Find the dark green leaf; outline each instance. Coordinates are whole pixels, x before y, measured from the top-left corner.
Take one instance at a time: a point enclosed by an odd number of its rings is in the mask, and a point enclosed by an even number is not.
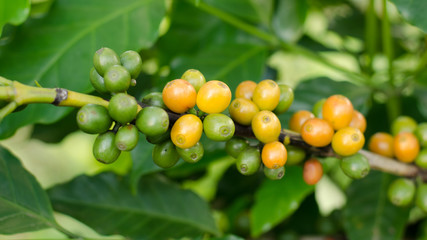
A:
[[[348,199],[346,207],[344,209],[344,228],[349,239],[402,239],[409,212],[409,208],[403,208],[397,207],[391,204],[387,197],[387,192],[389,184],[393,178],[388,174],[372,171],[366,178],[359,180],[353,182],[348,189],[347,193]]]
[[[12,0],[14,1],[6,0],[0,0],[0,37],[1,35],[3,26],[7,23],[10,23],[16,25],[20,24],[25,21],[29,14],[30,10],[30,0]]]
[[[248,21],[258,23],[256,22],[261,22],[268,23],[269,19],[269,15],[271,15],[272,8],[273,2],[272,0],[261,0],[263,1],[255,0],[203,0],[208,4],[231,14],[237,17],[242,18]]]
[[[412,1],[404,0],[392,0],[395,4],[397,8],[404,18],[410,23],[416,26],[422,30],[426,33],[427,33],[427,15],[425,14],[425,10],[427,7],[427,1],[423,0],[410,0]]]
[[[35,178],[28,172],[24,169],[19,160],[5,149],[0,146],[0,234],[11,234],[32,231],[52,227],[57,225],[54,219],[52,209],[48,197]]]
[[[303,181],[302,172],[302,168],[298,167],[287,167],[285,176],[280,180],[275,181],[266,179],[255,195],[255,203],[251,211],[251,234],[256,237],[263,233],[268,231],[292,214],[299,206],[306,196],[312,192],[314,188],[308,185]]]
[[[150,47],[157,38],[160,23],[165,13],[165,1],[145,0],[125,0],[121,1],[107,0],[95,0],[91,1],[79,0],[68,1],[64,0],[57,0],[46,18],[33,19],[20,26],[16,34],[14,41],[0,48],[0,71],[4,77],[32,85],[36,80],[44,87],[61,87],[80,92],[88,92],[92,90],[88,75],[92,64],[93,55],[96,50],[104,46],[110,47],[119,53],[129,49],[135,50]],[[56,121],[67,113],[69,109],[59,109],[43,105],[30,106],[22,113],[13,114],[4,119],[0,128],[0,138],[10,136],[18,128],[24,125],[34,123],[51,123]]]
[[[308,5],[306,0],[283,0],[279,1],[277,10],[273,18],[273,28],[278,36],[283,40],[287,42],[294,42],[299,39],[302,35],[303,26],[306,18],[308,9]]]
[[[119,234],[129,238],[142,239],[165,239],[186,236],[191,237],[206,233],[218,234],[217,230],[208,205],[193,192],[181,189],[169,182],[154,175],[142,179],[139,185],[138,194],[132,195],[125,180],[111,173],[104,173],[93,177],[81,176],[66,184],[53,188],[49,192],[54,209],[69,215],[86,224],[101,234]]]
[[[234,235],[227,235],[222,237],[216,238],[210,238],[210,240],[243,240],[245,239]]]

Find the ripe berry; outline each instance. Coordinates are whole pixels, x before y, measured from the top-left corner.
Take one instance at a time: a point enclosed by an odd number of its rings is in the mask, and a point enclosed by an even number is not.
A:
[[[256,138],[260,141],[264,143],[268,143],[270,142],[277,141],[281,131],[281,124],[279,120],[275,114],[270,111],[264,110],[259,112],[254,116],[254,117],[251,124],[253,132]]]
[[[287,111],[291,105],[294,99],[294,94],[292,88],[287,85],[283,84],[279,84],[280,92],[280,97],[278,105],[276,107],[273,112],[277,115],[281,114]]]
[[[98,135],[93,145],[93,155],[98,161],[103,163],[108,164],[112,163],[117,160],[121,152],[116,146],[115,143],[115,134],[112,132],[107,132]]]
[[[392,158],[394,156],[394,152],[393,147],[394,141],[393,136],[387,133],[382,132],[378,132],[371,136],[370,141],[369,139],[368,149],[373,152],[381,155],[384,156]]]
[[[301,136],[304,141],[310,145],[317,147],[322,147],[326,146],[331,143],[334,133],[334,131],[330,123],[325,120],[317,118],[311,118],[306,121],[303,125],[301,131]]]
[[[78,112],[76,117],[77,119],[77,123],[80,129],[85,132],[91,134],[99,133],[103,133],[107,131],[111,127],[112,121],[111,117],[109,116],[108,111],[105,107],[99,105],[91,104],[87,104],[82,107]]]
[[[147,105],[150,106],[158,107],[160,108],[167,109],[167,108],[163,101],[162,93],[158,92],[151,92],[143,97],[141,101],[142,103]]]
[[[287,160],[286,164],[289,165],[296,165],[300,163],[305,159],[306,155],[304,149],[295,146],[289,145],[286,146],[287,154]]]
[[[124,92],[129,88],[131,81],[131,77],[127,69],[120,65],[115,65],[108,68],[109,69],[105,72],[104,79],[104,83],[107,90],[114,93],[123,92]]]
[[[173,143],[169,140],[162,143],[158,144],[155,145],[152,151],[152,155],[153,161],[156,165],[162,168],[169,168],[173,166],[178,162],[179,158],[179,156]]]
[[[253,93],[257,85],[258,84],[252,81],[248,80],[240,83],[237,87],[235,93],[235,97],[238,98],[244,98],[250,100],[252,99]]]
[[[367,125],[365,117],[359,111],[355,110],[354,109],[352,119],[349,125],[351,127],[357,128],[358,129],[363,133],[364,133],[366,129],[366,125]]]
[[[267,168],[276,169],[281,167],[284,166],[287,160],[287,152],[285,146],[281,143],[277,141],[276,141],[265,144],[264,146],[261,153],[261,158],[263,163]]]
[[[117,132],[115,138],[115,144],[118,149],[124,151],[130,151],[135,148],[138,142],[139,138],[139,134],[138,129],[134,126],[136,125],[128,124],[130,125],[122,126]]]
[[[285,167],[283,166],[281,167],[276,169],[272,169],[265,167],[264,168],[264,173],[266,177],[272,180],[278,180],[282,179],[285,174]]]
[[[426,122],[418,124],[418,125],[414,132],[418,139],[421,146],[422,147],[427,147],[427,122]]]
[[[313,158],[311,158],[304,163],[303,172],[303,180],[309,185],[313,185],[315,184],[322,178],[323,174],[323,168],[321,164],[317,159]]]
[[[142,61],[141,56],[137,52],[130,50],[129,51],[123,52],[120,56],[120,60],[123,67],[127,69],[130,74],[132,79],[136,79],[140,73],[142,69]]]
[[[216,141],[226,141],[232,138],[234,134],[235,130],[235,126],[234,123],[231,118],[226,115],[218,113],[213,113],[215,114],[210,114],[206,116],[203,122],[203,128],[205,133],[208,138],[213,140]]]
[[[278,85],[275,81],[267,79],[262,81],[258,83],[253,93],[252,100],[258,107],[261,110],[266,110],[273,111],[277,106],[279,102],[280,98],[280,89]]]
[[[416,195],[416,199],[415,201],[417,206],[425,212],[427,213],[427,184],[425,183],[418,185]]]
[[[249,147],[245,149],[247,150],[241,152],[238,156],[236,160],[236,166],[239,172],[244,175],[251,175],[257,172],[259,168],[261,165],[261,159],[260,154],[258,149],[251,147]]]
[[[172,111],[178,113],[183,113],[194,107],[196,103],[196,91],[192,85],[188,81],[180,79],[176,79],[168,83],[167,83],[163,90],[162,95],[163,101],[166,106]]]
[[[421,168],[426,169],[427,169],[427,149],[424,149],[420,151],[415,160],[415,164]]]
[[[136,118],[138,106],[136,101],[134,97],[124,93],[119,93],[115,95],[110,99],[110,100],[108,108],[109,115],[116,121],[122,123],[120,124],[125,124],[130,122]]]
[[[295,112],[290,119],[289,124],[290,131],[291,130],[300,133],[303,125],[307,120],[315,117],[314,114],[306,110],[300,110],[296,112]]]
[[[399,116],[392,122],[391,127],[391,132],[393,135],[394,136],[402,132],[408,132],[413,133],[417,127],[417,122],[412,118],[408,116]]]
[[[112,66],[121,64],[118,56],[113,50],[109,48],[103,47],[95,52],[93,59],[94,66],[99,75],[104,76],[105,72]]]
[[[246,126],[250,125],[252,120],[255,115],[259,110],[257,106],[251,101],[247,99],[243,98],[235,98],[231,103],[229,107],[229,112],[232,119],[238,123]]]
[[[338,130],[342,128],[347,127],[350,123],[352,119],[353,115],[353,106],[349,99],[344,96],[340,95],[334,95],[329,97],[328,97],[323,105],[322,110],[322,117],[331,124],[334,130]]]
[[[202,159],[202,158],[204,154],[204,149],[202,143],[198,142],[197,144],[192,147],[184,149],[182,149],[178,147],[176,147],[176,149],[180,157],[185,161],[189,163],[195,163]]]
[[[197,94],[197,105],[200,110],[207,113],[220,113],[224,111],[229,106],[231,99],[231,92],[228,86],[223,82],[216,80],[212,80],[204,84],[199,90]]]
[[[312,112],[313,113],[315,117],[320,118],[322,118],[322,112],[323,106],[326,100],[326,98],[323,98],[319,100],[313,105]]]
[[[358,152],[363,146],[365,142],[365,140],[364,136],[360,130],[356,128],[352,127],[346,127],[337,131],[334,135],[332,139],[332,147],[334,151],[338,154],[342,156],[349,156],[354,154]]]
[[[155,136],[160,135],[164,133],[168,130],[169,126],[169,118],[167,113],[164,109],[157,107],[144,107],[138,114],[136,118],[136,122],[135,123],[138,129],[144,134],[148,136]]]
[[[199,90],[206,82],[204,75],[198,70],[194,69],[190,69],[185,72],[184,73],[181,78],[182,79],[188,81],[195,89],[197,93]]]
[[[388,189],[388,198],[392,204],[403,207],[408,205],[413,201],[415,194],[416,187],[415,186],[414,182],[408,179],[402,178],[398,178],[391,183]]]
[[[183,149],[192,147],[200,140],[202,133],[203,129],[203,125],[201,120],[196,116],[191,114],[187,114],[180,117],[174,124],[171,130],[171,139],[174,144],[178,147]]]
[[[418,141],[414,134],[409,132],[401,132],[395,136],[393,146],[395,155],[397,159],[403,162],[408,163],[413,162],[417,156],[419,152],[420,149]]]
[[[363,155],[359,153],[356,153],[356,154],[342,158],[340,165],[344,173],[351,178],[356,179],[364,178],[370,171],[370,167],[368,159]]]
[[[95,69],[93,66],[90,71],[90,81],[95,90],[102,94],[106,94],[110,92],[105,87],[104,79]]]
[[[232,138],[226,142],[225,149],[228,155],[233,156],[231,157],[237,158],[237,156],[249,146],[248,142],[245,139],[237,137],[234,137]]]

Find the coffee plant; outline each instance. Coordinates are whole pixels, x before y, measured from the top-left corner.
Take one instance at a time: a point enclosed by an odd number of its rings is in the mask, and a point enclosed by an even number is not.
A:
[[[214,239],[218,240],[263,239],[427,239],[427,27],[427,1],[379,0],[177,0],[173,1],[135,0],[14,0],[0,0],[0,239]]]

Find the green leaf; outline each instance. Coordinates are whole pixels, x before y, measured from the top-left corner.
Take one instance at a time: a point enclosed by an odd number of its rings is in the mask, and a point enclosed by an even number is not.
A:
[[[245,239],[238,236],[234,235],[227,235],[222,237],[216,238],[210,238],[210,240],[243,240]]]
[[[271,15],[273,4],[273,0],[262,0],[262,4],[260,0],[232,0],[234,1],[226,0],[204,0],[204,2],[223,11],[227,12],[237,17],[242,18],[248,21],[256,23],[261,22],[268,23],[269,19],[268,18],[269,13]]]
[[[6,78],[19,81],[28,84],[34,84],[35,80],[45,87],[59,87],[81,92],[89,92],[93,89],[88,79],[94,53],[98,49],[105,46],[112,48],[119,54],[126,50],[137,50],[150,47],[158,37],[159,25],[165,14],[165,1],[145,0],[125,0],[121,1],[107,0],[94,0],[89,2],[85,0],[57,0],[46,18],[32,19],[18,28],[14,41],[0,48],[0,72]],[[51,123],[56,121],[71,110],[65,108],[61,109],[50,106],[34,104],[21,113],[12,114],[4,119],[0,127],[0,137],[4,138],[10,136],[18,128],[27,124],[36,123]]]
[[[423,0],[410,0],[412,1],[404,0],[392,0],[403,17],[410,23],[416,26],[422,30],[426,33],[427,33],[427,15],[425,14],[425,10],[427,7],[427,1]]]
[[[25,170],[18,159],[1,146],[0,148],[0,230],[0,234],[10,234],[33,231],[50,227],[57,225],[54,219],[52,209],[48,197],[32,174]]]
[[[267,179],[265,181],[257,191],[255,197],[255,203],[251,210],[251,234],[256,237],[270,230],[293,213],[299,206],[306,196],[312,192],[314,188],[306,184],[303,180],[301,167],[288,167],[286,170],[285,176],[280,180],[275,181]]]
[[[136,195],[132,195],[125,180],[111,173],[104,173],[93,177],[81,176],[66,184],[52,188],[49,192],[54,209],[69,215],[86,224],[102,235],[119,234],[129,238],[142,239],[161,239],[176,238],[184,236],[192,237],[205,233],[217,234],[218,232],[208,206],[204,201],[191,191],[179,189],[176,185],[154,175],[141,179],[139,190]]]
[[[0,35],[1,37],[3,27],[6,23],[10,23],[14,25],[17,25],[23,23],[27,18],[29,14],[30,10],[30,0],[0,0]]]
[[[283,0],[279,1],[277,10],[273,18],[273,28],[277,35],[283,40],[287,42],[294,42],[298,40],[302,35],[303,26],[307,15],[308,8],[308,4],[306,0]]]
[[[343,216],[344,228],[349,239],[402,239],[409,213],[409,208],[405,208],[397,207],[391,204],[387,197],[387,192],[389,184],[393,178],[391,175],[375,171],[372,171],[366,178],[359,180],[353,182],[348,189],[347,193],[348,197],[347,205],[344,209]]]

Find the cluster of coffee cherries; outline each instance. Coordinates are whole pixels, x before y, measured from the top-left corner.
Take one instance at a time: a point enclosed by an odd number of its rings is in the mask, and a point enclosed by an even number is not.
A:
[[[427,169],[427,123],[418,123],[412,118],[408,116],[400,116],[391,123],[391,134],[386,132],[378,132],[371,136],[368,146],[369,150],[376,153],[390,158],[394,158],[399,161],[410,164],[414,164],[421,169]],[[398,178],[391,183],[389,187],[388,196],[391,202],[397,206],[407,206],[411,204],[416,197],[416,205],[427,213],[427,184],[422,183],[422,181],[418,182],[418,186],[413,179],[403,178]]]

